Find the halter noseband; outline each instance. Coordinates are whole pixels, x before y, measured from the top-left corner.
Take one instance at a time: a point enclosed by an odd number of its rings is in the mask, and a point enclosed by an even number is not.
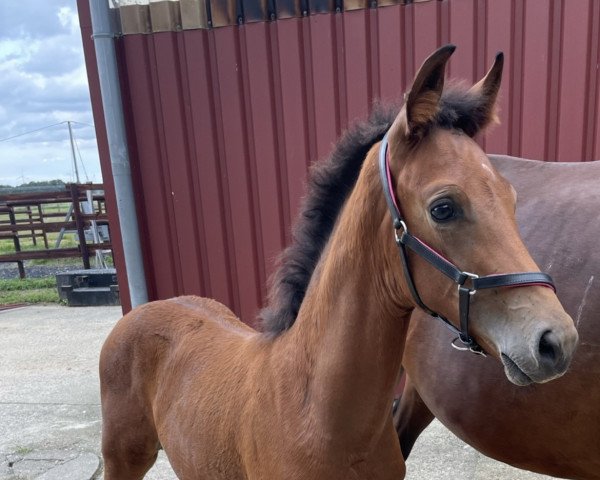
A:
[[[483,349],[468,332],[470,299],[478,290],[503,287],[540,286],[548,287],[556,291],[552,278],[548,274],[540,272],[532,272],[491,275],[481,277],[475,274],[461,270],[418,238],[409,233],[406,224],[401,215],[392,186],[387,137],[386,133],[381,142],[379,156],[379,171],[386,201],[393,220],[396,241],[401,255],[404,275],[410,291],[414,300],[418,306],[431,316],[440,320],[452,331],[458,335],[451,343],[454,348],[471,352],[485,356]],[[407,247],[420,256],[458,285],[460,329],[456,328],[446,317],[433,311],[424,304],[419,295],[411,275]],[[456,345],[458,339],[464,346]],[[465,285],[469,279],[470,287]]]

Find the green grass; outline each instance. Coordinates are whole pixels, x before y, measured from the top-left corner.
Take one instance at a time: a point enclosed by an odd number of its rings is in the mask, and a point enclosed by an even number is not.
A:
[[[32,239],[21,236],[19,240],[21,251],[43,249],[45,248],[43,238],[39,237],[37,239],[37,245],[34,245]],[[61,242],[60,248],[69,248],[78,246],[78,240],[76,234],[65,234]],[[15,251],[14,243],[12,239],[2,239],[0,242],[0,254],[5,254],[14,253]],[[47,235],[49,248],[55,248],[55,243],[59,232],[49,232]],[[20,234],[25,236],[25,231]]]
[[[19,303],[60,303],[55,278],[49,276],[48,278],[28,279],[22,279],[0,280],[0,305]]]
[[[81,257],[76,256],[71,258],[55,259],[38,259],[29,261],[31,265],[71,265],[81,261]],[[26,238],[20,237],[20,245],[21,251],[41,250],[45,248],[42,237],[37,237],[37,245],[34,246],[32,238]],[[73,233],[64,235],[59,248],[73,248],[79,246],[78,237]],[[10,254],[15,252],[14,243],[12,239],[2,239],[0,242],[0,255],[5,254]],[[51,249],[55,248],[55,243],[58,236],[58,232],[50,232],[47,234],[48,244]]]
[[[15,303],[60,303],[54,276],[45,278],[0,280],[0,305]],[[38,266],[43,265],[61,267],[83,268],[81,256],[69,258],[27,260],[25,264],[26,271],[29,266]],[[27,238],[26,231],[21,231],[20,236],[20,247],[22,251],[40,250],[45,248],[42,236],[38,238],[35,246],[31,237]],[[70,203],[43,205],[45,212],[61,213],[61,216],[46,221],[63,221]],[[64,235],[61,242],[60,248],[73,248],[79,245],[77,234],[70,233]],[[0,239],[0,255],[14,253],[15,249],[13,239]],[[59,232],[49,232],[47,236],[49,248],[54,249]],[[16,219],[28,219],[28,213],[16,212]],[[106,259],[109,266],[113,265],[112,257],[108,255]],[[6,215],[0,215],[0,219],[8,220]],[[37,217],[37,210],[33,209],[33,217]],[[93,266],[94,259],[92,255],[90,260]]]
[[[13,291],[18,291],[35,289],[56,288],[56,283],[55,278],[51,277],[46,278],[26,279],[18,279],[0,280],[0,292]]]
[[[56,288],[52,289],[39,289],[16,291],[0,292],[0,305],[19,304],[23,303],[26,304],[53,303],[61,303]]]

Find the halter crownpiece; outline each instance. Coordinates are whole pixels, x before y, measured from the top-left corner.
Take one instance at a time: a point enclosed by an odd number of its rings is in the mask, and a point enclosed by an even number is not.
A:
[[[385,198],[392,218],[396,242],[399,248],[405,278],[415,303],[428,314],[435,318],[440,320],[452,331],[458,335],[451,343],[454,348],[461,350],[466,350],[485,356],[483,349],[468,332],[470,300],[477,290],[504,287],[543,286],[556,290],[553,280],[548,274],[541,272],[531,272],[488,275],[481,277],[476,274],[461,270],[456,266],[418,238],[410,234],[400,212],[392,186],[387,135],[381,141],[379,153],[379,170]],[[460,329],[456,327],[445,317],[426,306],[419,296],[411,274],[407,247],[457,284],[459,295],[459,307]],[[456,344],[459,339],[463,346]]]

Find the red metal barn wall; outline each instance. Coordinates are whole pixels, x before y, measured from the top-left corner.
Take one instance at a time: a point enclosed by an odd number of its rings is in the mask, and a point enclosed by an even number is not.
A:
[[[244,321],[252,323],[265,295],[265,286],[276,257],[286,243],[310,163],[327,155],[338,136],[352,120],[366,116],[374,99],[399,100],[423,59],[438,46],[450,42],[459,46],[450,63],[450,76],[474,82],[485,74],[498,50],[506,52],[506,63],[500,102],[502,123],[482,141],[487,151],[550,161],[576,161],[600,158],[600,129],[598,119],[600,1],[588,0],[445,0],[353,10],[206,29],[127,35],[117,40],[122,84],[150,299],[158,299],[191,293],[213,297],[231,307]],[[78,1],[102,163],[113,225],[117,225],[90,26],[87,0]],[[118,238],[114,239],[122,296],[127,297],[126,273]]]

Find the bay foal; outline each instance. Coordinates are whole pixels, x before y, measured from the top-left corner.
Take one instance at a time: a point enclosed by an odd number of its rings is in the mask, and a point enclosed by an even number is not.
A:
[[[361,170],[351,191],[340,185],[344,198],[322,198],[323,205],[332,202],[342,206],[333,230],[323,247],[293,327],[259,334],[238,320],[230,310],[212,299],[185,297],[151,303],[133,310],[117,323],[101,351],[100,366],[103,425],[102,445],[106,480],[142,478],[153,463],[162,445],[177,475],[183,479],[401,479],[406,471],[390,413],[394,387],[398,378],[410,313],[415,308],[402,270],[377,167],[378,147],[352,165]],[[447,45],[432,54],[418,72],[406,103],[389,131],[390,161],[395,192],[412,232],[465,269],[483,274],[538,270],[519,238],[514,218],[514,197],[510,185],[493,171],[483,152],[467,134],[492,120],[502,63],[500,57],[481,83],[466,91],[442,98],[445,64],[455,48]],[[550,288],[531,286],[523,288],[497,289],[481,295],[472,305],[470,332],[489,354],[517,357],[529,377],[542,382],[562,374],[577,340],[573,325]],[[457,323],[455,286],[420,258],[411,256],[412,276],[424,302]],[[539,346],[548,331],[553,333],[553,352],[560,360],[550,365]],[[314,181],[322,186],[324,178],[313,174]]]

